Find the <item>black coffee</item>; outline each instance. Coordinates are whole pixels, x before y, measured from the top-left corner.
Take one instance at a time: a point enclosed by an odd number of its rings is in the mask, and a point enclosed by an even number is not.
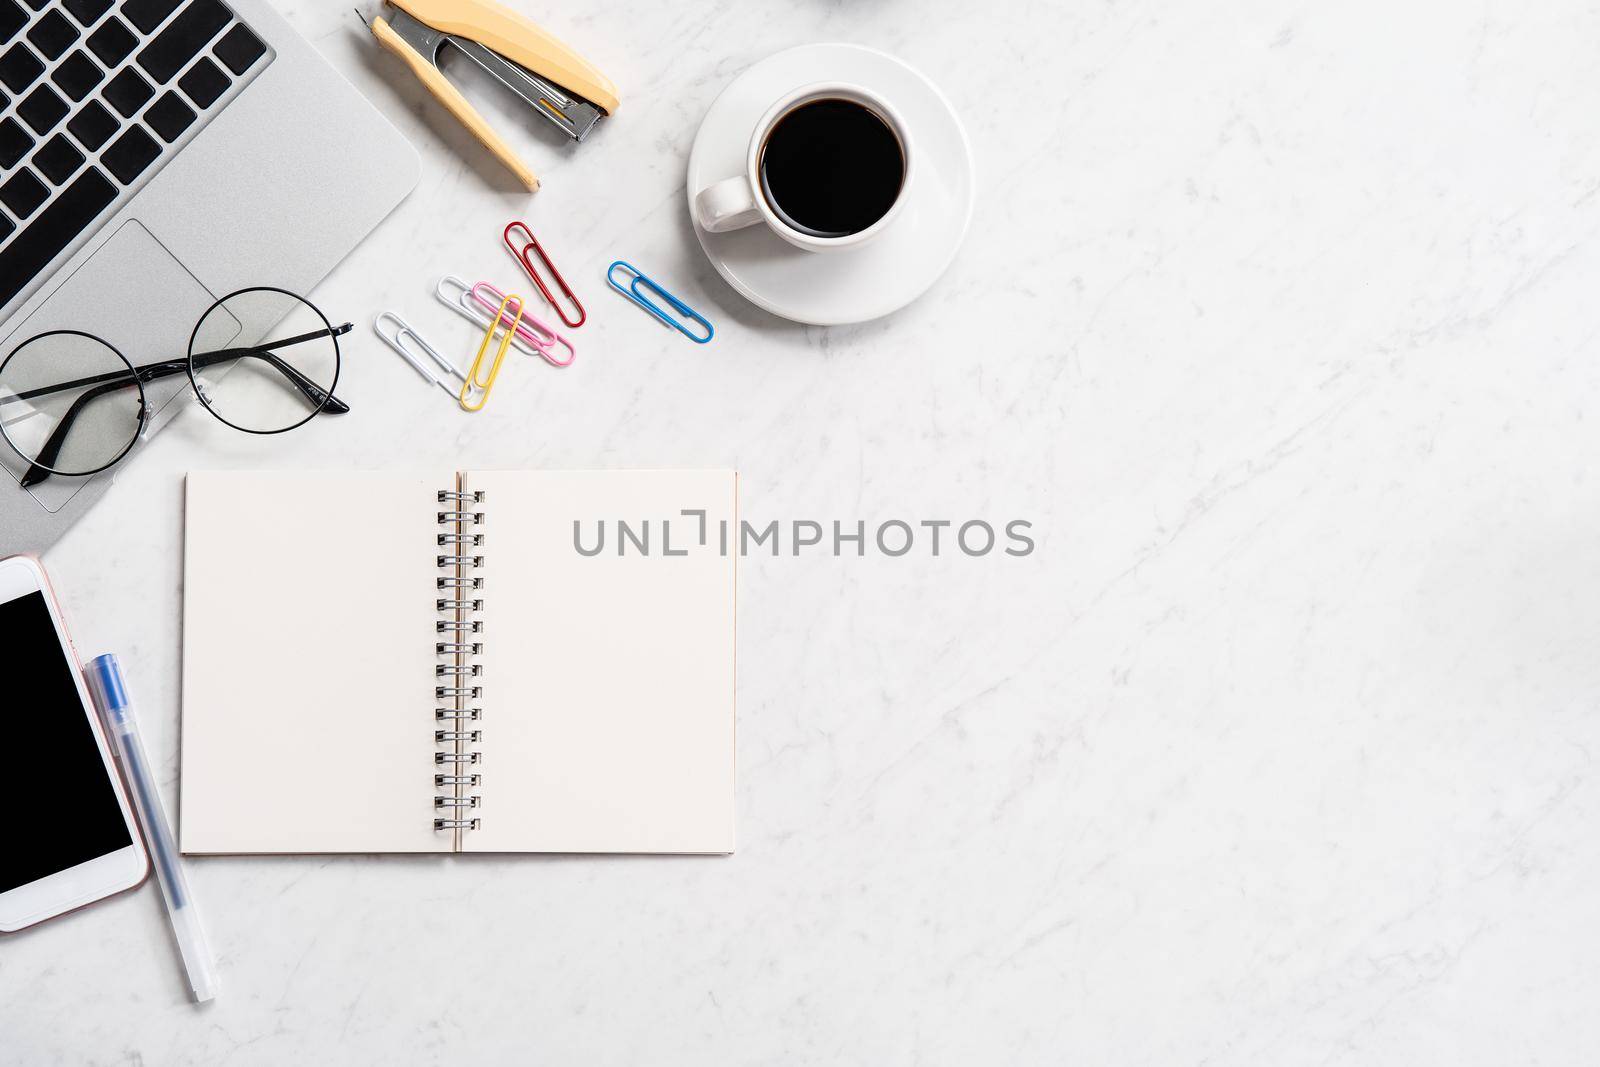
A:
[[[853,101],[831,98],[805,103],[787,113],[772,127],[761,153],[759,171],[763,194],[774,212],[789,226],[808,235],[826,238],[847,236],[865,230],[887,214],[900,194],[905,172],[905,160],[897,134],[873,110]]]

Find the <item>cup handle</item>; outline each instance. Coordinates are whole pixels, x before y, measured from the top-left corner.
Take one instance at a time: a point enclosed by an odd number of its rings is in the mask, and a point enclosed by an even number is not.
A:
[[[709,232],[718,233],[746,227],[761,221],[762,215],[756,204],[755,194],[747,175],[738,175],[715,183],[697,194],[694,203],[696,217],[702,227]]]

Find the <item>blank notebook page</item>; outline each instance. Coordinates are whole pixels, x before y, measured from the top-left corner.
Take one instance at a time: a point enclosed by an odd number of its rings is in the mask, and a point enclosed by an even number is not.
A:
[[[466,474],[466,489],[485,492],[484,511],[483,668],[482,773],[480,829],[463,833],[464,851],[728,853],[734,849],[734,709],[735,555],[719,551],[719,523],[736,524],[736,475],[730,471],[472,472]],[[637,531],[649,519],[650,553],[617,554],[617,520]],[[588,558],[574,548],[573,522],[581,522],[585,547],[593,547],[600,519],[606,527],[605,550]],[[699,545],[700,519],[680,515],[682,509],[706,510],[707,544]],[[674,556],[665,554],[663,520],[671,521]]]
[[[413,474],[202,472],[187,476],[180,835],[183,852],[448,852],[453,839],[432,829],[434,634],[438,491],[455,485],[454,471]]]

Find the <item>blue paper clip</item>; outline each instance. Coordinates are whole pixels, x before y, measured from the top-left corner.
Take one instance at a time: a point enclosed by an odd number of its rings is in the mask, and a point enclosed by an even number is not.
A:
[[[626,261],[617,260],[611,264],[607,272],[607,281],[611,287],[667,325],[677,330],[696,343],[703,344],[708,342],[714,337],[714,328],[708,320]],[[679,318],[669,316],[666,311],[647,297],[642,288],[664,299],[673,310],[704,327],[705,333],[703,337],[690,332]],[[620,267],[633,276],[626,287],[618,282],[614,275]]]

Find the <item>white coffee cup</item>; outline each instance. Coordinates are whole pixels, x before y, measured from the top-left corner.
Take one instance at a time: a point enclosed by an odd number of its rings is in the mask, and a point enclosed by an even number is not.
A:
[[[802,86],[784,95],[768,109],[752,130],[743,173],[718,181],[698,193],[694,201],[694,212],[701,227],[711,233],[719,233],[763,223],[785,241],[808,251],[824,251],[861,246],[884,232],[904,205],[912,174],[914,155],[909,134],[896,110],[880,95],[854,84],[823,82]],[[868,227],[844,236],[820,236],[801,231],[788,224],[769,204],[761,188],[760,168],[762,151],[772,130],[786,115],[802,105],[824,99],[844,99],[862,105],[882,119],[898,139],[904,165],[899,195],[886,213]]]

